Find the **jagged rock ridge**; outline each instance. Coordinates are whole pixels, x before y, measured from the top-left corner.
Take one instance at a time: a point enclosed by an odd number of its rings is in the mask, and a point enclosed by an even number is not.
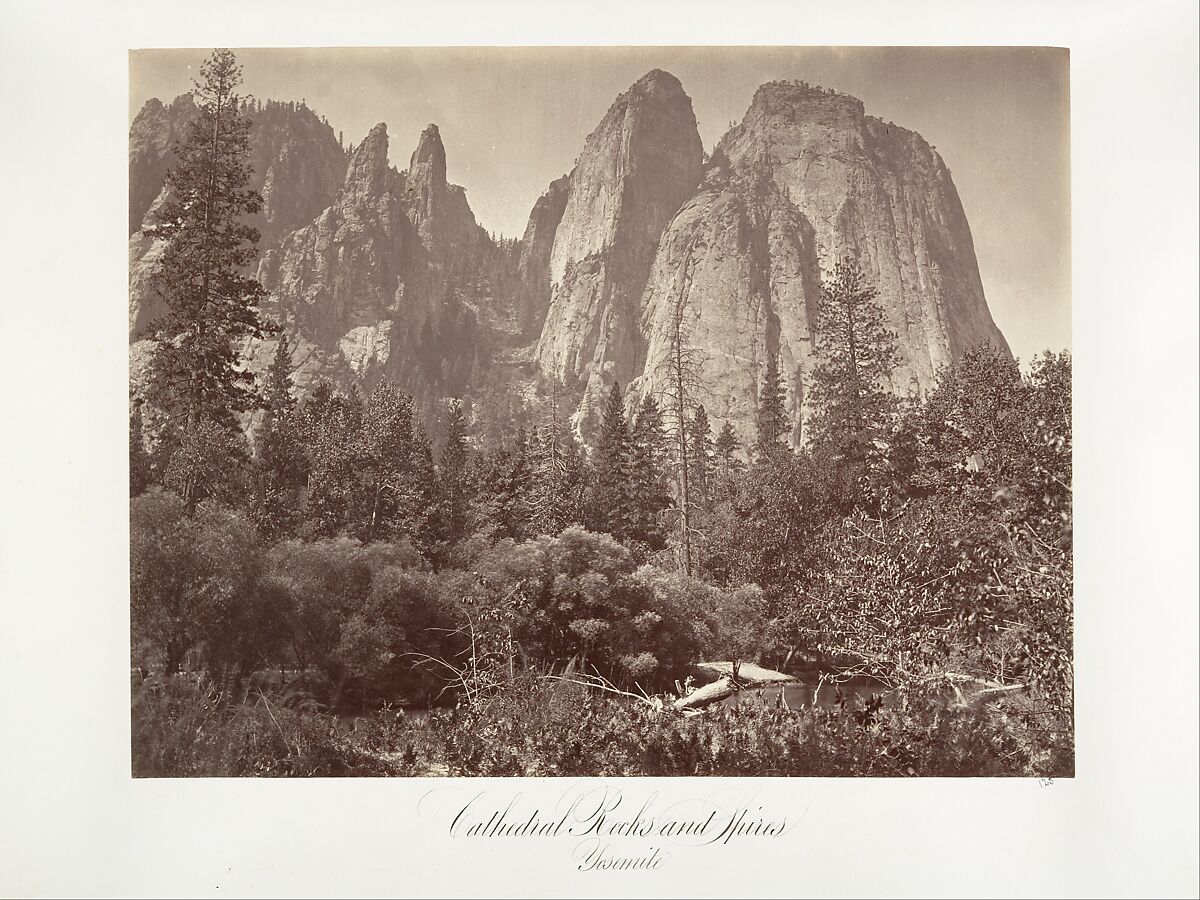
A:
[[[317,374],[339,381],[371,381],[384,375],[408,382],[420,377],[460,392],[471,378],[480,323],[470,301],[480,299],[478,284],[486,281],[496,250],[486,233],[477,225],[461,187],[447,183],[445,151],[436,125],[428,126],[405,172],[388,165],[388,136],[385,123],[377,124],[352,153],[344,184],[332,204],[312,222],[288,235],[278,248],[265,252],[257,276],[271,296],[266,309],[298,339],[302,361],[296,382],[302,387]],[[271,352],[269,346],[254,350],[257,364]]]
[[[141,230],[144,218],[162,189],[167,173],[175,162],[173,146],[186,136],[186,131],[197,112],[191,94],[183,94],[166,106],[157,98],[149,99],[139,112],[130,128],[129,141],[129,235]]]

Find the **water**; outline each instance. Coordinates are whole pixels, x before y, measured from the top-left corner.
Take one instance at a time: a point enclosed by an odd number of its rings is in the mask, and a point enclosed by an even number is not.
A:
[[[884,705],[890,705],[892,694],[884,685],[870,679],[857,678],[840,685],[823,684],[818,695],[815,684],[792,683],[767,685],[745,689],[734,694],[722,702],[730,706],[760,696],[777,703],[782,689],[784,703],[791,709],[799,709],[812,706],[816,694],[816,704],[822,708],[828,709],[834,707],[842,699],[851,709],[859,704],[852,703],[856,698],[865,703],[874,695],[883,695]]]

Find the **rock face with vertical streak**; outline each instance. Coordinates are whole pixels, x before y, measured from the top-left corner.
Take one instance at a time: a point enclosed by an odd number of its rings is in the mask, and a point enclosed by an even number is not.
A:
[[[699,388],[696,401],[704,404],[711,421],[731,420],[744,445],[753,439],[758,380],[770,353],[777,353],[782,371],[792,373],[807,359],[809,334],[820,289],[813,228],[771,180],[760,171],[732,172],[719,155],[708,164],[702,189],[682,208],[665,233],[646,288],[641,326],[648,345],[646,365],[631,389],[637,394],[663,392],[669,375],[666,365],[679,315],[681,340],[691,351]],[[788,392],[796,438],[803,396]]]
[[[550,304],[535,353],[543,373],[579,383],[582,389],[580,427],[585,435],[593,429],[605,386],[616,380],[625,384],[638,374],[644,361],[644,345],[639,325],[641,295],[665,225],[694,190],[700,176],[703,152],[690,99],[674,76],[653,69],[617,98],[588,140],[567,184],[565,207],[557,227],[549,261]]]
[[[557,230],[565,211],[568,195],[569,177],[564,175],[551,183],[546,191],[535,203],[521,241],[518,265],[518,295],[515,299],[516,314],[521,335],[529,335],[535,328],[540,330],[547,314],[551,294],[550,273],[550,261]]]
[[[684,303],[685,334],[702,355],[701,397],[715,429],[729,419],[745,444],[753,441],[757,389],[769,353],[777,353],[788,384],[794,439],[801,439],[805,386],[821,336],[813,329],[821,279],[843,255],[855,257],[878,289],[891,329],[897,334],[901,361],[892,384],[902,394],[931,388],[938,370],[975,342],[988,341],[1008,351],[1007,344],[992,319],[984,297],[970,230],[950,174],[940,156],[918,134],[865,115],[859,99],[790,81],[759,87],[742,123],[725,135],[708,163],[702,185],[665,230],[645,292],[641,327],[648,341],[647,363],[635,386],[639,392],[661,389],[657,363],[671,334],[670,321],[677,304]]]

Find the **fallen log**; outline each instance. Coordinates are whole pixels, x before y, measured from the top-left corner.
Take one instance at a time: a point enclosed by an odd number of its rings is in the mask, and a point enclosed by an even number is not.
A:
[[[694,711],[725,699],[741,688],[734,680],[726,674],[715,681],[701,687],[684,696],[678,698],[673,704],[675,710],[681,712]]]
[[[542,675],[543,679],[566,682],[641,701],[660,711],[669,708],[684,715],[695,715],[708,706],[721,702],[740,690],[790,682],[796,679],[781,673],[744,663],[739,666],[739,677],[735,680],[731,675],[732,663],[700,663],[697,668],[720,671],[721,666],[726,670],[714,681],[686,693],[687,685],[676,680],[675,687],[682,695],[666,704],[662,695],[649,696],[643,691],[641,695],[622,690],[598,674],[570,673],[562,675]]]
[[[973,696],[980,697],[991,695],[1008,693],[1027,689],[1027,685],[1023,684],[998,685],[986,687],[978,692]]]

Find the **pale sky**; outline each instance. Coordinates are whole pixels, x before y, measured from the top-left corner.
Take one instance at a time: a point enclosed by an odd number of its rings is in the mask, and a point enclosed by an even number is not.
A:
[[[533,204],[552,179],[569,171],[586,138],[618,94],[653,67],[676,75],[693,102],[706,151],[745,113],[756,87],[766,81],[799,79],[860,97],[867,113],[918,132],[939,151],[952,174],[971,226],[985,292],[992,314],[1017,355],[1026,363],[1036,351],[1071,347],[1070,272],[1069,85],[1066,50],[1023,48],[678,48],[473,48],[237,49],[244,70],[245,92],[261,99],[302,100],[354,144],[376,123],[388,123],[391,164],[404,169],[423,127],[437,123],[447,150],[449,180],[463,185],[477,219],[486,230],[520,237]],[[135,50],[130,57],[130,120],[150,96],[167,102],[186,90],[208,50]]]

